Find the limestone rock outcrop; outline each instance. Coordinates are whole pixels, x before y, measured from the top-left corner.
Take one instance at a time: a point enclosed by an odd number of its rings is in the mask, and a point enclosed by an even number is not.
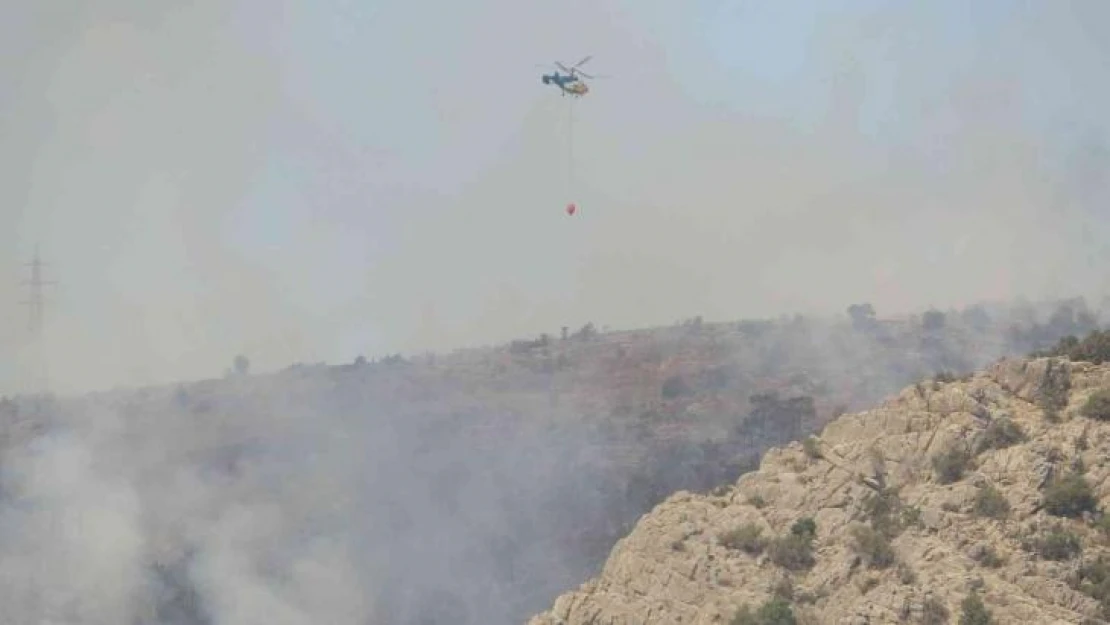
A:
[[[872,410],[839,417],[814,438],[769,450],[759,468],[711,494],[675,493],[647,515],[616,545],[599,576],[557,599],[551,609],[532,618],[529,625],[728,625],[746,604],[753,613],[776,597],[790,606],[797,623],[839,625],[958,622],[964,599],[977,596],[998,623],[1060,625],[1106,622],[1110,566],[1100,570],[1099,555],[1110,554],[1101,504],[1110,498],[1110,423],[1090,417],[1081,409],[1091,394],[1110,385],[1110,366],[1044,358],[1032,360],[1005,360],[971,377],[945,382],[927,381],[909,387]]]

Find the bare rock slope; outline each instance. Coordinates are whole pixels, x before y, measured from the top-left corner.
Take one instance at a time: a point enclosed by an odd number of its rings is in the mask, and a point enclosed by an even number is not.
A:
[[[1110,495],[1110,397],[1098,394],[1110,385],[1110,366],[1070,362],[1065,359],[1045,358],[1003,361],[982,372],[960,380],[923,382],[909,387],[873,410],[839,417],[816,438],[769,450],[757,470],[708,496],[679,492],[654,508],[616,545],[599,576],[557,599],[549,611],[531,618],[530,625],[704,624],[717,623],[769,624],[1016,623],[1054,625],[1110,622],[1110,569],[1098,557],[1110,553],[1102,505]]]

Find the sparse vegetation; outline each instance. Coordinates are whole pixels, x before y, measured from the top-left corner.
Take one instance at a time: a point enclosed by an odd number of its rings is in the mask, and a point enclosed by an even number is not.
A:
[[[904,506],[901,511],[901,523],[904,528],[919,528],[923,525],[921,508],[914,506]]]
[[[850,582],[864,592],[878,582],[884,590],[892,583],[928,586],[937,581],[936,563],[915,570],[915,560],[902,562],[894,545],[901,531],[922,524],[922,509],[907,505],[896,490],[928,505],[929,528],[904,539],[915,546],[914,557],[921,557],[921,545],[941,540],[932,530],[937,522],[980,544],[965,553],[977,563],[981,576],[990,577],[988,569],[1002,567],[1007,560],[1031,557],[1005,543],[993,544],[976,530],[985,526],[970,516],[999,521],[1011,517],[1020,498],[1022,521],[1028,515],[1023,484],[1011,491],[1015,481],[1002,474],[1012,466],[1023,472],[1018,481],[1034,476],[1045,481],[1040,510],[1059,516],[1077,516],[1097,509],[1089,489],[1075,488],[1085,471],[1070,448],[1101,448],[1105,437],[1100,425],[1090,424],[1090,440],[1079,432],[1083,423],[1069,424],[1066,436],[1059,428],[1044,428],[1044,424],[1028,425],[1029,408],[1012,399],[1019,389],[1024,399],[1032,388],[1034,401],[1051,417],[1063,415],[1071,392],[1071,374],[1077,377],[1077,388],[1089,388],[1093,376],[1084,367],[1071,370],[1067,363],[1043,361],[1027,366],[1002,361],[997,371],[980,374],[966,388],[941,390],[938,384],[964,378],[959,364],[944,365],[939,359],[917,369],[924,398],[928,399],[929,423],[925,418],[891,419],[896,425],[905,420],[905,433],[914,433],[914,443],[893,445],[881,438],[863,448],[843,443],[845,428],[829,430],[827,444],[814,436],[798,435],[797,457],[783,457],[767,464],[772,467],[783,461],[791,475],[777,487],[774,480],[754,480],[750,488],[764,493],[775,506],[798,500],[796,489],[816,484],[821,488],[834,488],[853,477],[842,472],[846,470],[858,478],[848,487],[868,494],[855,521],[862,523],[848,532],[853,553],[867,569],[889,569],[883,573],[870,570],[852,575]],[[904,588],[909,606],[902,610],[907,622],[984,625],[1003,617],[1000,603],[995,616],[984,602],[994,596],[977,589],[964,597],[937,588],[937,596],[928,598],[922,615],[919,589]],[[834,546],[844,537],[823,535],[818,543],[800,518],[777,538],[757,535],[748,540],[734,539],[735,543],[750,542],[780,568],[803,572],[814,565],[816,545],[830,541],[829,558],[840,557]],[[1041,530],[1021,543],[1040,559],[1075,560],[1083,551],[1083,541],[1072,522]],[[962,432],[933,458],[925,457],[925,475],[919,474],[920,450],[936,429],[940,441],[969,424],[985,422],[986,426],[973,441]],[[865,331],[876,346],[900,340],[899,330],[874,322],[863,306],[854,309],[856,330]],[[780,571],[777,581],[756,573],[750,582],[770,590],[786,606],[797,599],[787,579],[800,582],[806,578]],[[951,412],[961,390],[976,402],[970,410],[975,420],[965,420],[963,415],[937,419],[938,405]],[[782,407],[787,402],[765,393],[752,404],[750,415],[770,413],[768,406]],[[779,388],[795,392],[809,383],[795,370],[785,371]],[[939,334],[947,332],[947,324],[967,329],[964,318],[949,314],[945,323],[930,326]],[[942,349],[952,341],[946,333],[943,340],[919,342],[921,353]],[[1061,566],[1039,564],[1034,574],[1079,569],[1078,563]],[[817,396],[823,417],[840,400]],[[1017,453],[995,453],[1024,443],[1035,435],[1038,441]],[[701,391],[721,384],[706,384],[707,376],[687,377]],[[936,488],[968,481],[971,476],[978,488],[963,496],[970,487]],[[964,514],[935,516],[938,504]],[[885,457],[865,458],[868,448],[884,450]],[[765,515],[774,524],[784,511],[776,508]],[[1074,475],[1047,479],[1070,466]],[[782,331],[782,324],[769,324],[767,335]],[[1098,572],[1091,572],[1088,585],[1097,586]],[[973,472],[978,465],[991,469],[978,476]],[[752,610],[746,623],[761,622]],[[933,385],[923,376],[937,370]],[[837,620],[851,615],[838,607]],[[1055,447],[1053,452],[1041,459],[1042,449]],[[759,419],[770,430],[774,419]],[[805,586],[821,586],[821,582],[810,579]],[[897,398],[892,410],[903,410]],[[910,397],[914,409],[923,405]],[[835,505],[845,506],[837,495]],[[853,511],[855,501],[844,507]],[[814,463],[824,455],[827,462]],[[1007,617],[1014,611],[1007,605]]]
[[[789,602],[794,600],[794,586],[790,577],[785,575],[777,581],[772,589],[772,596]]]
[[[811,436],[804,439],[803,446],[804,453],[811,459],[821,459],[821,454],[819,442],[816,437]]]
[[[971,461],[971,455],[962,447],[957,445],[951,447],[945,451],[940,453],[933,458],[932,463],[939,484],[950,484],[961,480]]]
[[[1076,452],[1081,452],[1085,451],[1089,449],[1089,440],[1088,433],[1086,429],[1084,429],[1080,436],[1076,439],[1074,447]]]
[[[968,370],[962,360],[985,364],[993,345],[969,333],[967,318],[986,329],[992,321],[981,309],[964,317],[950,313],[943,324],[929,324],[935,340],[922,341],[920,324],[877,319],[870,305],[853,309],[854,331],[843,317],[827,327],[796,319],[769,320],[744,326],[752,333],[738,336],[733,325],[694,322],[680,330],[597,334],[590,323],[572,337],[569,329],[494,348],[406,360],[399,353],[333,368],[315,363],[280,373],[281,392],[315,394],[295,398],[291,411],[307,405],[357,411],[369,400],[401,403],[400,396],[420,396],[417,410],[387,405],[380,410],[400,415],[388,428],[397,435],[397,463],[417,455],[429,470],[415,471],[405,486],[428,489],[443,519],[423,519],[430,510],[402,497],[388,520],[413,519],[390,524],[399,554],[420,541],[431,524],[450,521],[452,508],[466,512],[500,503],[481,499],[495,492],[523,510],[550,510],[551,522],[537,516],[511,519],[496,555],[483,560],[481,536],[458,533],[460,545],[445,548],[443,571],[453,570],[463,562],[512,562],[516,570],[483,570],[505,576],[482,585],[509,585],[506,595],[535,606],[537,596],[555,593],[553,578],[542,569],[557,570],[559,589],[571,573],[584,577],[607,556],[614,542],[659,501],[680,488],[697,491],[728,483],[753,466],[732,459],[757,460],[766,447],[799,439],[808,458],[829,457],[801,477],[821,483],[825,469],[837,479],[848,479],[834,466],[852,447],[824,446],[808,435],[846,406],[858,410],[937,370],[942,381]],[[768,531],[734,529],[721,543],[751,554],[773,552],[775,563],[799,571],[813,565],[817,543],[844,541],[808,519],[799,519],[778,539]],[[895,559],[891,541],[901,529],[921,523],[921,510],[907,505],[877,477],[879,491],[866,509],[870,533],[858,546],[869,552],[868,567]],[[611,446],[589,451],[588,463],[579,463],[580,439],[568,428],[572,454],[553,439],[536,448],[536,462],[497,454],[521,454],[516,441],[535,442],[510,429],[518,422],[530,428],[555,412],[560,428],[572,421],[590,422]],[[204,416],[204,422],[227,423],[227,431],[250,435],[254,423],[272,424],[272,420],[234,421],[240,413],[253,416],[254,398],[224,397],[207,385],[182,385],[180,411]],[[674,558],[699,558],[705,543],[682,532],[666,534]],[[452,587],[467,606],[481,605],[484,591],[437,576],[426,587]],[[1020,439],[998,419],[988,430],[986,448],[999,449]],[[868,573],[860,578],[915,583],[914,569],[899,562],[897,573]],[[903,484],[901,472],[915,468],[889,446],[892,483]],[[725,508],[744,497],[725,488],[710,505]],[[789,492],[769,487],[761,491],[776,505],[794,499]],[[135,409],[136,415],[155,414],[175,399],[172,385],[165,392],[166,404]],[[701,444],[724,425],[735,428],[711,444]],[[790,608],[785,578],[773,591]],[[470,445],[471,436],[493,437],[495,444]],[[265,397],[265,375],[248,380]],[[761,610],[752,617],[773,623],[774,610]],[[490,405],[511,418],[492,423]],[[465,484],[487,479],[495,487],[474,489]],[[933,569],[920,568],[924,584],[933,583]],[[912,493],[933,488],[914,477]],[[780,509],[765,514],[779,530]],[[474,616],[455,611],[456,622],[473,622]],[[769,504],[757,494],[748,502],[762,509]],[[1092,442],[1101,440],[1100,425],[1092,423]],[[945,523],[964,524],[966,518],[943,518]],[[451,454],[456,450],[474,453],[474,459]],[[923,531],[913,542],[933,540]],[[604,469],[580,468],[595,461]],[[637,422],[640,413],[654,416]]]
[[[772,562],[779,566],[789,570],[796,571],[807,570],[815,564],[810,541],[803,537],[795,535],[787,535],[777,539],[771,544],[770,555]]]
[[[933,382],[942,384],[956,382],[959,378],[954,372],[943,370],[935,373],[932,377]]]
[[[751,555],[756,555],[762,552],[767,545],[767,541],[762,535],[762,527],[751,523],[747,523],[719,536],[720,543],[727,548],[740,550]]]
[[[1084,475],[1086,473],[1087,469],[1082,457],[1080,456],[1074,456],[1070,464],[1071,469],[1073,473],[1080,475]]]
[[[1110,618],[1110,565],[1101,555],[1097,559],[1080,567],[1077,578],[1073,584],[1076,589],[1099,601],[1103,618]]]
[[[902,503],[896,490],[888,488],[878,492],[872,493],[864,500],[863,508],[870,524],[871,528],[888,538],[895,538],[906,525]]]
[[[779,440],[785,442],[801,438],[806,429],[816,422],[816,410],[813,397],[806,395],[783,398],[777,392],[755,393],[749,397],[751,411],[746,419],[737,425],[735,433],[738,438],[754,437],[760,440]]]
[[[986,544],[977,552],[975,559],[979,564],[988,568],[997,568],[1004,564],[1004,559],[1000,556],[992,545]]]
[[[933,595],[928,597],[923,601],[922,612],[922,625],[948,625],[950,617],[950,612],[947,606],[937,596]]]
[[[897,572],[900,583],[904,585],[914,585],[917,581],[917,576],[915,571],[907,564],[903,562],[899,562],[897,566]]]
[[[1026,440],[1026,435],[1020,426],[1007,417],[1001,417],[992,421],[986,428],[978,442],[977,453],[993,449],[1000,450],[1022,442]]]
[[[1082,550],[1082,543],[1079,536],[1060,525],[1056,525],[1041,534],[1036,535],[1024,541],[1022,546],[1027,550],[1046,560],[1061,561],[1068,560],[1079,555]]]
[[[1084,339],[1080,340],[1074,335],[1069,335],[1060,339],[1055,347],[1045,351],[1034,353],[1035,356],[1045,356],[1064,357],[1077,362],[1081,361],[1099,364],[1110,360],[1110,331],[1093,330]]]
[[[772,562],[783,568],[794,571],[807,570],[816,564],[813,554],[812,543],[816,535],[816,525],[812,519],[803,518],[794,523],[789,534],[780,537],[771,543],[769,550]]]
[[[1005,497],[998,489],[991,485],[987,485],[977,490],[974,506],[974,512],[977,516],[999,520],[1004,519],[1008,517],[1011,509],[1009,502]]]
[[[1083,475],[1073,472],[1051,482],[1046,488],[1043,495],[1043,504],[1045,511],[1054,516],[1073,518],[1080,516],[1083,512],[1095,512],[1098,504],[1091,487]]]
[[[1082,416],[1100,421],[1110,421],[1110,389],[1101,389],[1091,394],[1079,411]]]
[[[961,615],[959,621],[959,625],[992,625],[993,621],[992,614],[986,607],[977,593],[973,589],[961,603]]]
[[[817,527],[813,518],[809,517],[803,517],[794,522],[791,528],[791,534],[805,538],[812,541],[816,538]]]
[[[1067,405],[1070,386],[1070,377],[1067,370],[1061,366],[1054,360],[1049,360],[1040,386],[1036,392],[1037,405],[1043,409],[1046,419],[1052,422],[1059,421],[1059,412]]]
[[[896,563],[896,554],[887,536],[867,526],[854,526],[851,531],[851,535],[854,541],[853,547],[855,551],[864,561],[867,567],[873,569],[884,569]]]
[[[746,605],[741,607],[731,620],[730,625],[797,625],[797,620],[789,602],[779,597],[773,597],[760,606],[758,610],[753,612],[750,607]]]

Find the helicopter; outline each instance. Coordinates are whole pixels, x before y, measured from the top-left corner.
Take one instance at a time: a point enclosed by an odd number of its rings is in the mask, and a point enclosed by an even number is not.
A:
[[[574,97],[580,97],[586,95],[589,91],[589,86],[579,76],[591,79],[595,77],[581,71],[580,67],[591,59],[593,55],[589,55],[570,68],[559,62],[555,63],[556,67],[567,73],[561,74],[557,71],[551,74],[542,75],[542,83],[547,84],[554,84],[560,88],[562,96],[570,95]]]

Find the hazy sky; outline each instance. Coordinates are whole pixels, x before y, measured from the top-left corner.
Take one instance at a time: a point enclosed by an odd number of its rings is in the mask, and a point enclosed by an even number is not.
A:
[[[838,312],[854,301],[872,301],[880,312],[1018,295],[1037,296],[1101,292],[1110,233],[1105,216],[1110,5],[1103,2],[651,2],[644,0],[443,3],[250,0],[204,0],[180,7],[136,0],[14,1],[0,6],[0,297],[10,312],[0,326],[9,357],[0,364],[0,392],[17,388],[27,362],[21,269],[38,241],[57,285],[48,305],[50,379],[59,390],[216,376],[242,351],[262,370],[311,361],[501,341],[592,321],[621,328],[702,315],[713,320],[811,310]],[[540,82],[541,64],[573,61],[594,54],[588,69],[610,75],[573,107],[573,187],[568,187],[568,101]],[[573,219],[562,212],[568,200],[580,205]]]

